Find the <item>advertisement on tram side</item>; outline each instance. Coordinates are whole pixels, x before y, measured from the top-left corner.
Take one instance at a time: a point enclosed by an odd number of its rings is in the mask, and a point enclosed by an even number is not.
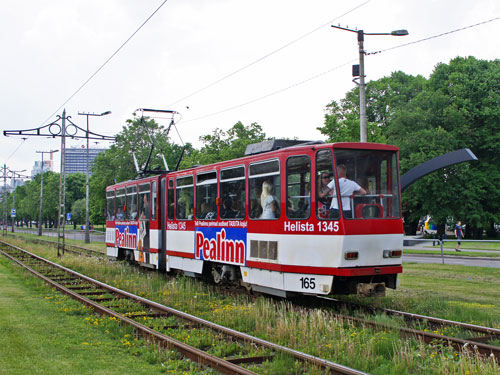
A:
[[[245,265],[246,256],[247,228],[227,228],[205,227],[195,227],[195,258],[198,259],[212,261],[217,261],[239,265]]]

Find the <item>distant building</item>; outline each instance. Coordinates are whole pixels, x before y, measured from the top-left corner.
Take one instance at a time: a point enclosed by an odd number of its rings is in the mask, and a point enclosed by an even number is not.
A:
[[[32,179],[37,175],[42,172],[42,161],[35,161],[34,165],[31,171],[31,177]],[[51,161],[45,161],[44,159],[43,164],[43,172],[52,171],[52,165]]]
[[[17,179],[11,178],[4,190],[3,185],[2,188],[2,194],[5,190],[10,193],[11,193],[19,186],[23,186],[25,183],[25,181],[21,179]]]
[[[43,171],[43,172],[52,171],[53,169],[53,153],[49,153],[50,155],[50,159],[48,160],[43,160],[43,168],[42,165],[42,161],[35,161],[34,165],[31,172],[31,179],[32,179],[37,175]]]
[[[65,149],[65,153],[64,158],[66,175],[79,172],[86,173],[87,169],[87,150],[83,145],[82,148],[73,147]],[[89,174],[91,174],[91,170],[94,160],[100,152],[105,151],[105,148],[88,148],[89,160]]]

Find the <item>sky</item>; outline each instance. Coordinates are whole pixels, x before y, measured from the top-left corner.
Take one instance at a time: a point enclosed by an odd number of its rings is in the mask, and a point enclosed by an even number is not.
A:
[[[352,81],[352,64],[358,64],[358,46],[356,33],[331,28],[332,24],[369,33],[384,33],[407,28],[409,36],[365,36],[364,48],[368,52],[390,50],[365,57],[366,81],[376,80],[399,70],[428,78],[437,64],[446,63],[458,56],[471,56],[490,61],[500,57],[500,0],[238,0],[141,0],[27,0],[20,2],[0,0],[2,11],[0,26],[0,44],[3,48],[0,63],[0,107],[2,115],[0,142],[0,163],[15,171],[26,170],[29,175],[35,161],[42,157],[35,152],[61,149],[61,138],[3,136],[3,130],[24,130],[38,128],[57,120],[64,108],[71,121],[82,128],[86,128],[86,117],[77,114],[111,112],[109,116],[89,117],[90,131],[107,136],[118,134],[137,108],[149,108],[176,111],[176,130],[170,133],[173,142],[192,142],[196,148],[202,146],[198,137],[211,133],[216,129],[228,130],[240,120],[245,126],[258,122],[268,137],[319,140],[325,139],[316,128],[323,125],[326,106],[333,100],[340,101],[355,85]],[[68,139],[65,147],[82,147],[86,141]],[[55,156],[55,170],[59,171],[60,153]],[[102,141],[90,147],[107,147],[110,143]],[[158,118],[159,124],[168,125],[170,119]],[[449,34],[421,41],[445,33]]]

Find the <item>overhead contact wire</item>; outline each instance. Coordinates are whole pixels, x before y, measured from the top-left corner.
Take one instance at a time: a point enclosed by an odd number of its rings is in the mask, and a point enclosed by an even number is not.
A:
[[[196,121],[217,115],[226,112],[248,105],[267,98],[288,90],[296,87],[318,78],[338,69],[352,63],[353,62],[358,60],[354,59],[349,61],[335,67],[329,70],[315,75],[304,80],[291,85],[287,87],[273,92],[246,102],[235,106],[196,118],[189,120],[184,121],[185,123],[189,122]]]
[[[188,95],[168,105],[171,107],[176,104],[201,92],[225,80],[250,67],[260,62],[295,43],[310,35],[324,27],[329,25],[340,18],[345,16],[350,13],[356,10],[370,2],[372,0],[368,0],[363,3],[357,6],[337,17],[327,22],[303,35],[289,42],[277,49],[263,56],[223,77],[200,89],[195,91]]]
[[[471,25],[467,26],[461,28],[446,32],[436,35],[428,37],[415,41],[388,48],[380,51],[366,53],[366,55],[372,55],[381,53],[399,48],[400,48],[416,44],[422,42],[437,38],[455,33],[461,31],[475,27],[480,26],[484,24],[492,22],[500,19],[500,17],[496,17],[492,19],[491,19]]]
[[[120,51],[149,21],[163,6],[168,0],[164,0],[156,10],[138,27],[106,61],[86,80],[60,107],[58,107],[56,111],[47,118],[43,123],[44,124],[49,120],[57,113],[72,99],[103,69]]]

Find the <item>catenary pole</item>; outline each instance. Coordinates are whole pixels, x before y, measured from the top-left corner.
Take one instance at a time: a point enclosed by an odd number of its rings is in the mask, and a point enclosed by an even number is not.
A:
[[[43,187],[44,167],[44,154],[47,153],[53,155],[51,154],[60,151],[58,150],[52,150],[50,151],[36,151],[36,153],[41,153],[42,155],[41,168],[41,176],[40,197],[40,207],[39,211],[38,228],[38,235],[42,237],[42,229],[43,197]]]

